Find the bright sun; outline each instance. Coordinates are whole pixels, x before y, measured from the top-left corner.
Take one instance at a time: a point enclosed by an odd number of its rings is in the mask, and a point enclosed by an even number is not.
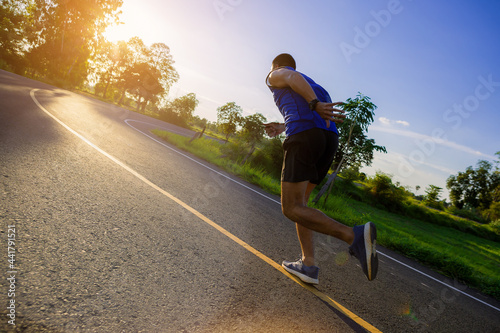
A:
[[[155,29],[155,21],[158,19],[154,11],[143,2],[135,0],[126,0],[121,8],[122,13],[119,17],[121,24],[109,26],[104,33],[104,37],[109,41],[114,42],[121,40],[127,41],[134,36],[138,36],[147,44],[157,42],[160,37],[158,33],[158,29]]]

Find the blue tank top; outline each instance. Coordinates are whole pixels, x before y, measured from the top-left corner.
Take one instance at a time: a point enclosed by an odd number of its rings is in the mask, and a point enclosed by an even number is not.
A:
[[[307,101],[300,95],[290,88],[277,88],[270,85],[266,77],[266,83],[273,94],[274,100],[285,121],[285,133],[287,137],[313,128],[319,128],[338,133],[336,126],[334,122],[330,122],[330,125],[327,129],[325,120],[321,118],[317,112],[311,110]],[[331,103],[331,99],[327,91],[322,87],[316,83],[311,78],[299,72],[311,86],[320,102]],[[286,68],[295,71],[292,67],[284,67]]]

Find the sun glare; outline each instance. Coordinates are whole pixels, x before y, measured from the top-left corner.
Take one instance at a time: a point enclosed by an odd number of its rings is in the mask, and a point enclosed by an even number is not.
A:
[[[143,2],[137,1],[129,0],[124,2],[121,8],[122,14],[118,17],[121,23],[117,25],[112,25],[107,28],[103,36],[109,41],[114,42],[121,40],[127,41],[131,38],[136,36],[142,39],[147,44],[158,42],[161,37],[159,31],[155,26],[158,19],[155,12]]]
[[[111,42],[116,42],[120,40],[127,40],[130,38],[129,35],[124,26],[124,24],[119,24],[121,25],[117,25],[109,26],[104,33],[104,35],[105,39]]]

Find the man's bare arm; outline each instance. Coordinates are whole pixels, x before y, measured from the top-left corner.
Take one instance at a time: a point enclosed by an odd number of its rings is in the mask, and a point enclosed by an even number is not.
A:
[[[269,81],[270,85],[279,88],[290,87],[291,88],[300,95],[308,102],[309,102],[317,98],[316,94],[310,85],[300,73],[284,68],[273,71],[269,76]],[[342,104],[341,102],[331,103],[326,103],[320,102],[316,104],[315,110],[327,123],[327,127],[329,127],[329,122],[332,121],[336,123],[342,123],[344,118],[346,117],[343,110],[333,107]]]
[[[271,123],[263,124],[263,125],[268,136],[272,138],[284,132],[285,130],[285,125],[282,123],[273,122]]]
[[[312,88],[302,75],[300,73],[285,68],[281,68],[274,71],[270,74],[269,79],[269,83],[273,86],[278,88],[282,88],[289,87],[299,94],[308,102],[312,100],[317,98],[317,97]]]

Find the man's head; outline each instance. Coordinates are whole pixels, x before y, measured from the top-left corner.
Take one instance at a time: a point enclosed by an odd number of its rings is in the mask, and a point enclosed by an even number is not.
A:
[[[276,57],[275,58],[272,63],[272,69],[273,69],[284,66],[288,66],[294,68],[292,69],[296,69],[296,64],[294,59],[291,55],[286,53],[282,53]]]

